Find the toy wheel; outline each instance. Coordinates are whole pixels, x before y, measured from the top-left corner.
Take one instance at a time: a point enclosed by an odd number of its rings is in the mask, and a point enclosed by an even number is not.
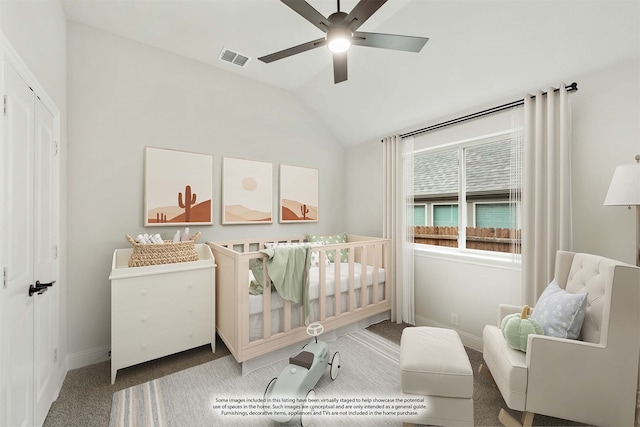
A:
[[[315,399],[315,391],[312,389],[308,391],[308,392],[302,405],[300,419],[300,423],[302,427],[306,427],[311,425],[312,411],[313,404],[312,400]]]
[[[330,369],[330,376],[333,381],[337,377],[340,366],[340,356],[339,352],[335,352],[333,356],[330,364],[331,368]]]
[[[275,383],[277,379],[277,377],[273,377],[275,378],[271,379],[266,388],[263,397],[263,411],[268,411],[266,410],[270,409],[271,405],[270,403],[267,403],[267,398],[269,397],[272,390],[275,385]]]
[[[308,325],[306,330],[308,335],[314,336],[314,337],[318,336],[323,333],[324,329],[324,327],[320,322],[315,322]]]

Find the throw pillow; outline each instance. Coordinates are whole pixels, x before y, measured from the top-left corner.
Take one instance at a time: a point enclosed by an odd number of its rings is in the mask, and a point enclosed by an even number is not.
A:
[[[541,324],[546,335],[551,336],[570,339],[578,339],[585,315],[587,298],[587,293],[579,294],[574,294],[567,292],[561,288],[554,279],[547,287],[541,295],[536,304],[531,316]]]
[[[345,232],[340,234],[332,235],[311,235],[307,234],[305,239],[309,242],[321,242],[327,245],[334,244],[347,243],[347,237]],[[340,249],[340,262],[348,262],[348,249]],[[334,262],[334,257],[335,251],[327,251],[326,254],[330,262]]]

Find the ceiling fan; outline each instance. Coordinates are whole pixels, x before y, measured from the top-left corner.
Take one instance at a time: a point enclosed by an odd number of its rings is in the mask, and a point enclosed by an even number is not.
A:
[[[340,11],[340,0],[337,0],[337,11],[326,18],[304,0],[280,0],[285,4],[326,34],[326,36],[309,42],[258,58],[263,62],[268,63],[323,46],[327,45],[333,53],[334,80],[336,84],[347,80],[347,51],[351,45],[363,46],[414,52],[419,52],[426,43],[429,38],[388,34],[361,32],[355,31],[380,8],[388,0],[360,0],[349,14]]]

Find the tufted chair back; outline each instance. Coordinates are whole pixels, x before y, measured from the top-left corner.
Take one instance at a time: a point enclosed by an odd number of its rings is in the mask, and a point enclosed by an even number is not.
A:
[[[600,340],[606,338],[601,336],[601,331],[607,329],[608,323],[608,308],[610,304],[610,286],[606,285],[612,283],[614,267],[619,262],[592,254],[558,251],[556,258],[556,265],[555,278],[560,287],[571,293],[587,293],[586,313],[579,339],[586,342],[606,344]]]

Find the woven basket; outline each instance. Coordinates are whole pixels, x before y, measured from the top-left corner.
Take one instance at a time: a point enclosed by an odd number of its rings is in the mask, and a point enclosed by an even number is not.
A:
[[[195,249],[195,242],[200,235],[200,232],[196,232],[188,241],[183,241],[177,242],[167,241],[163,244],[143,244],[137,243],[129,234],[125,235],[126,239],[133,245],[133,253],[128,262],[128,267],[138,267],[174,263],[194,261],[198,261],[199,257]]]

